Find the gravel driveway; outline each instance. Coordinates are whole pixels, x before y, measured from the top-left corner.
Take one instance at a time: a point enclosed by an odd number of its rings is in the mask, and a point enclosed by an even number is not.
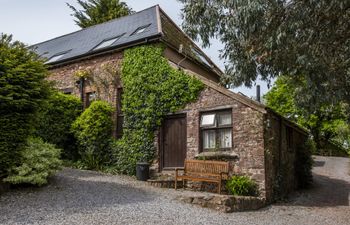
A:
[[[303,224],[315,224],[350,225],[350,216],[349,195],[350,189],[349,158],[324,157],[315,157],[314,178],[315,184],[313,189],[294,195],[288,203],[276,204],[254,212],[245,212],[226,214],[182,203],[172,199],[183,192],[151,187],[126,176],[116,176],[104,175],[96,172],[65,169],[52,179],[51,184],[45,187],[37,189],[30,188],[12,191],[0,196],[0,224],[82,224],[86,225],[93,224],[214,224]]]

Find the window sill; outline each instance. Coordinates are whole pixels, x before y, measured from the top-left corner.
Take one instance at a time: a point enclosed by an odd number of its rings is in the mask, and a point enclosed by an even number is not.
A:
[[[206,152],[202,152],[196,155],[195,158],[204,158],[209,160],[212,159],[237,159],[238,157],[238,156],[235,152],[231,151],[210,151]]]

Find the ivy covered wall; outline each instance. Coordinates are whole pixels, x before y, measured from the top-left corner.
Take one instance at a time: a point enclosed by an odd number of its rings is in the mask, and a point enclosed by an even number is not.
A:
[[[154,134],[160,125],[165,115],[183,108],[188,103],[195,101],[204,86],[199,80],[181,71],[171,67],[166,59],[163,55],[164,49],[162,45],[146,45],[125,50],[122,65],[121,79],[123,86],[123,97],[122,101],[124,118],[124,128],[123,137],[116,142],[114,156],[115,162],[114,164],[120,172],[128,174],[135,174],[135,166],[138,161],[144,161],[149,162],[153,160],[155,155]]]

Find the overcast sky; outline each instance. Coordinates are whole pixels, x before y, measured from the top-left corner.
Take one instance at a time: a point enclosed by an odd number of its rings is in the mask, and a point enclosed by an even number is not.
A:
[[[40,42],[81,29],[74,23],[71,11],[66,5],[66,1],[72,5],[77,6],[76,0],[0,0],[0,33],[12,34],[15,39],[31,45]],[[123,0],[136,11],[139,11],[157,4],[180,26],[182,21],[181,18],[181,4],[175,0]],[[219,51],[223,46],[217,41],[213,41],[212,46],[207,49],[203,49],[206,54],[222,69],[224,68],[223,60],[219,60]],[[235,93],[239,91],[249,96],[255,95],[255,88],[249,89],[241,87],[234,89]],[[267,87],[265,83],[259,82],[257,83],[261,84],[262,93],[266,93]]]

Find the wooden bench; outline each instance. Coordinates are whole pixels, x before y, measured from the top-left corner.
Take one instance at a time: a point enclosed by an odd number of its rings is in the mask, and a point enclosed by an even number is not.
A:
[[[186,180],[199,181],[203,181],[215,183],[218,183],[218,193],[221,194],[221,186],[223,180],[227,180],[228,176],[229,168],[229,162],[217,161],[195,160],[185,160],[185,164],[184,168],[175,168],[175,189],[177,189],[177,181],[182,180],[184,188],[185,179]],[[179,171],[183,171],[183,175],[179,175]]]

